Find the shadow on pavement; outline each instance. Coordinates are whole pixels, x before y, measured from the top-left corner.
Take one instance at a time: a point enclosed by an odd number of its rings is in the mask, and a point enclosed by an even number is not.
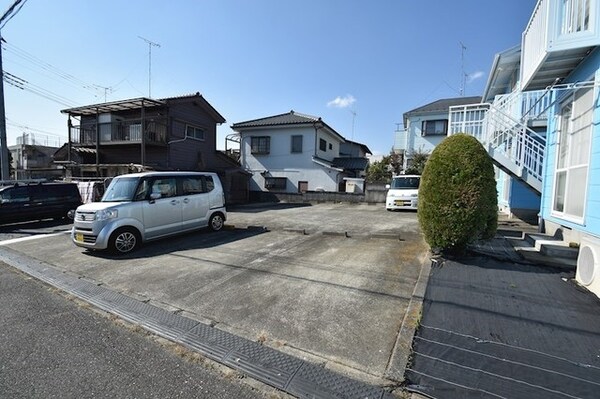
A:
[[[237,205],[228,206],[227,210],[232,212],[247,213],[258,213],[266,211],[277,210],[293,209],[298,208],[308,207],[313,206],[309,203],[255,203],[251,204]]]
[[[61,232],[66,227],[70,227],[72,224],[72,220],[60,219],[61,220],[48,219],[44,220],[5,224],[0,224],[0,233],[12,233],[29,234],[33,235],[38,234],[46,234],[52,231],[53,228],[60,228]]]
[[[219,232],[213,232],[208,229],[198,231],[174,236],[167,238],[149,242],[144,244],[132,253],[125,255],[116,255],[112,254],[108,251],[94,251],[84,250],[84,254],[89,256],[118,260],[150,258],[157,256],[185,250],[204,249],[223,245],[240,240],[252,237],[268,232],[264,227],[257,227],[225,229]]]

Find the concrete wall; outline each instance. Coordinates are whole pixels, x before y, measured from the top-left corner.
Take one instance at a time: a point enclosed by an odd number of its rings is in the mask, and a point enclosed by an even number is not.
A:
[[[358,203],[377,203],[384,204],[387,194],[387,190],[383,184],[379,184],[366,187],[365,193],[358,194],[354,193],[336,192],[318,192],[310,191],[302,194],[296,193],[283,193],[256,191],[250,192],[250,202],[285,202],[294,203],[317,202],[335,202]]]

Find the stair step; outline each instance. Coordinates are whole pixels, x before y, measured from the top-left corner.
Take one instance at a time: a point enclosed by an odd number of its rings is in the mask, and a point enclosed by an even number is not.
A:
[[[541,253],[547,256],[554,257],[570,259],[576,260],[578,256],[579,252],[579,248],[572,248],[565,244],[550,244],[544,243],[540,245],[540,253]]]
[[[561,270],[575,271],[577,266],[577,260],[569,258],[561,257],[549,256],[541,253],[530,248],[528,250],[524,248],[517,249],[517,251],[525,260],[543,267],[553,267],[563,269]]]
[[[538,233],[525,233],[524,238],[524,240],[528,242],[530,244],[535,247],[539,247],[539,246],[538,242],[543,241],[559,242],[563,241],[559,238],[552,236],[544,234]]]

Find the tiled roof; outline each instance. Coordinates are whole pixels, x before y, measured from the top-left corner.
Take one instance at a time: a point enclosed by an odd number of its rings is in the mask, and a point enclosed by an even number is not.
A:
[[[368,162],[368,158],[352,157],[341,157],[339,158],[334,158],[332,163],[334,167],[342,168],[346,170],[365,170],[367,166]]]
[[[405,113],[404,114],[405,126],[407,118],[414,115],[419,115],[433,113],[448,112],[451,106],[481,103],[481,96],[472,96],[470,97],[462,97],[443,99],[438,100],[425,105],[421,107],[416,108]]]
[[[369,149],[367,145],[357,142],[349,140],[346,140],[346,143],[357,145],[361,147],[361,148],[365,153],[372,154],[371,150]]]
[[[319,118],[314,116],[298,113],[292,110],[290,112],[263,118],[246,121],[232,124],[234,130],[238,128],[259,127],[272,126],[291,125],[313,123],[321,120]]]

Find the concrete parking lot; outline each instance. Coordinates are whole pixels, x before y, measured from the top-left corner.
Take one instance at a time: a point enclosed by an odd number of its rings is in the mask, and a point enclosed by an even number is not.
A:
[[[0,240],[9,239],[3,245],[63,270],[135,298],[182,314],[252,340],[257,340],[281,350],[370,381],[382,382],[389,378],[398,379],[401,356],[407,356],[409,348],[398,345],[398,338],[425,259],[426,247],[419,233],[416,212],[387,212],[382,205],[327,204],[299,206],[286,204],[237,207],[230,209],[227,229],[218,233],[203,231],[149,243],[131,255],[119,258],[100,252],[90,252],[74,246],[67,235],[54,230],[35,239],[19,240],[18,234],[0,230]]]

